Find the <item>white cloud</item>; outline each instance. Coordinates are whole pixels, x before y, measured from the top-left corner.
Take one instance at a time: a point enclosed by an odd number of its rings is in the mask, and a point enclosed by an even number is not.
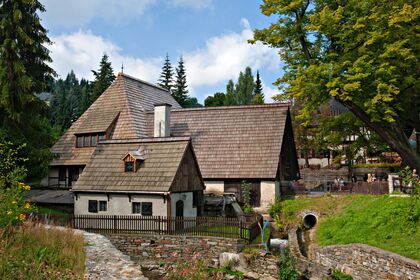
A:
[[[129,69],[132,74],[140,78],[151,81],[156,79],[161,67],[161,58],[150,58],[142,59],[129,56],[125,56],[121,54],[121,49],[112,42],[94,34],[88,31],[78,31],[78,32],[51,38],[54,43],[50,48],[53,61],[53,67],[61,77],[65,77],[70,70],[74,70],[77,76],[89,79],[93,79],[92,69],[96,70],[99,66],[99,62],[103,54],[106,52],[113,64],[114,71],[118,72],[123,62],[125,69]]]
[[[51,25],[70,27],[81,27],[88,23],[95,18],[99,18],[111,21],[115,23],[124,23],[132,19],[140,16],[144,16],[145,12],[153,6],[157,5],[169,7],[184,7],[196,9],[203,9],[211,6],[212,0],[45,0],[43,3],[46,9],[46,13],[42,17]]]
[[[228,33],[208,39],[203,47],[192,51],[182,53],[187,71],[187,78],[190,94],[201,100],[205,97],[200,88],[223,87],[229,79],[237,79],[239,72],[244,70],[246,66],[250,66],[254,71],[258,69],[267,69],[273,72],[280,72],[280,60],[277,51],[259,43],[252,45],[246,41],[252,37],[252,31],[248,21],[244,18],[241,22],[244,29],[238,33]],[[53,67],[63,78],[70,70],[74,70],[77,76],[92,79],[91,69],[97,69],[103,53],[108,53],[116,73],[120,70],[121,63],[124,63],[124,71],[129,74],[153,83],[157,82],[163,61],[163,57],[155,57],[141,58],[124,55],[118,45],[100,36],[95,35],[88,31],[80,31],[70,34],[65,34],[51,39],[55,44],[50,47],[53,60]],[[271,87],[264,85],[266,100],[270,102],[272,95],[279,93]],[[176,67],[176,61],[172,59],[172,64]]]

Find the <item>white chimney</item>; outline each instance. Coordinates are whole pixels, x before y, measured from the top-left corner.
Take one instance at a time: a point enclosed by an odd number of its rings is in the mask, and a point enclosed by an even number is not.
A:
[[[154,108],[154,137],[169,137],[170,135],[170,117],[171,105],[169,104],[164,103],[162,104],[156,104]]]

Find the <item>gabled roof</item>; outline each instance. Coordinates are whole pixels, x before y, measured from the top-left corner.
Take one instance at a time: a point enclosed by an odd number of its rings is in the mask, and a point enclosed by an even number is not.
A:
[[[270,105],[259,105],[212,107],[188,109],[176,109],[171,111],[171,135],[176,137],[183,136],[191,137],[194,148],[203,178],[208,179],[276,179],[279,165],[283,136],[285,129],[288,112],[288,104],[272,104]],[[148,119],[147,123],[149,136],[153,136],[153,123],[154,111],[149,111],[147,115]]]
[[[173,138],[150,138],[131,140],[113,140],[103,141],[96,149],[87,165],[72,189],[74,191],[105,192],[169,192],[185,153],[191,147],[189,138],[183,137]],[[124,166],[121,158],[129,152],[140,150],[146,151],[142,162],[137,172],[124,172]]]
[[[75,134],[97,133],[103,132],[109,128],[111,124],[115,123],[115,127],[110,133],[110,139],[134,139],[147,136],[145,120],[145,110],[152,110],[155,103],[167,103],[172,105],[172,108],[181,108],[179,105],[167,91],[157,86],[132,77],[123,73],[119,73],[116,79],[112,84],[89,108],[64,134],[57,143],[53,146],[52,151],[60,157],[52,161],[51,165],[85,165],[88,161],[95,148],[75,148],[76,139]]]

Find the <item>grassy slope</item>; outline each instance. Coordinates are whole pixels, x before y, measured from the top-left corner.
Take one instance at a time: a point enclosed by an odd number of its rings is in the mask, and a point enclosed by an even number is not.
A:
[[[83,279],[85,260],[84,249],[84,241],[82,236],[77,236],[69,231],[53,230],[48,230],[42,227],[25,226],[15,228],[9,233],[4,235],[0,242],[0,279]]]
[[[383,196],[378,197],[370,196],[364,196],[356,199],[348,206],[344,209],[340,215],[321,220],[317,232],[317,242],[322,245],[357,243],[363,243],[374,246],[406,256],[418,260],[420,259],[420,222],[407,221],[410,204],[410,199],[406,198]]]
[[[364,243],[390,251],[415,259],[420,259],[420,222],[407,222],[407,213],[410,206],[410,199],[406,198],[383,196],[357,195],[335,197],[327,196],[316,198],[311,198],[305,197],[293,199],[287,199],[281,202],[282,213],[280,217],[280,226],[287,228],[300,225],[301,219],[295,215],[303,210],[308,209],[317,211],[321,214],[320,221],[317,227],[317,243],[324,245],[358,243]]]

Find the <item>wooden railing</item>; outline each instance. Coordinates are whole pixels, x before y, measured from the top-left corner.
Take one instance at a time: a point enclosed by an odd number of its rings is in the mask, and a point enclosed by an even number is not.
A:
[[[159,216],[116,215],[71,215],[67,216],[47,215],[33,215],[32,220],[36,222],[65,226],[88,231],[102,233],[140,233],[166,235],[212,236],[227,238],[236,238],[245,240],[250,243],[253,240],[261,233],[257,222],[263,223],[263,219],[261,215],[235,218],[215,217],[200,216],[198,217],[176,217],[171,218]]]

